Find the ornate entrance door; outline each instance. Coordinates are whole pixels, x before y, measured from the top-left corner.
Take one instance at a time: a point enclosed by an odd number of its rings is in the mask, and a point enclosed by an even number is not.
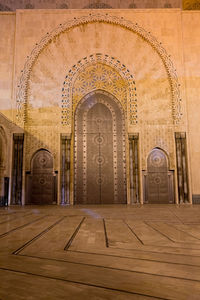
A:
[[[83,99],[76,110],[75,121],[75,190],[75,203],[80,204],[98,204],[121,203],[126,203],[126,180],[125,157],[125,141],[124,120],[123,113],[113,97],[104,92],[99,91],[91,94],[85,99]]]
[[[53,168],[53,160],[52,156],[47,150],[41,149],[34,156],[32,160],[32,167],[31,174],[27,174],[27,203],[36,204],[51,204],[55,202],[56,200],[56,176],[54,175]]]
[[[162,150],[156,148],[154,149],[153,149],[148,158],[147,163],[147,172],[145,186],[145,202],[150,203],[159,203],[157,204],[171,203],[174,201],[173,192],[173,173],[172,171],[168,171],[168,161],[166,155]]]

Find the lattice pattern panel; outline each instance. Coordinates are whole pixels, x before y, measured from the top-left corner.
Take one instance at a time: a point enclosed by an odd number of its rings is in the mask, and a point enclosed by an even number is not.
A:
[[[78,102],[88,93],[94,90],[100,89],[108,91],[119,99],[126,113],[127,110],[127,103],[129,103],[128,109],[129,113],[129,120],[132,125],[137,123],[137,98],[135,82],[133,76],[127,68],[118,60],[108,55],[99,54],[95,54],[84,58],[81,60],[69,70],[68,74],[64,83],[62,98],[62,125],[71,125],[71,117]],[[72,111],[71,108],[71,101],[72,101]]]
[[[59,134],[57,129],[53,127],[53,129],[48,126],[42,126],[42,128],[41,128],[37,126],[31,126],[33,127],[28,127],[26,132],[25,139],[25,149],[26,153],[25,160],[25,166],[26,170],[30,170],[30,165],[31,159],[34,153],[40,149],[45,149],[49,150],[52,154],[55,160],[54,164],[54,168],[57,169],[58,168],[59,142]]]
[[[142,156],[141,154],[142,160],[142,169],[146,170],[147,166],[147,158],[151,150],[156,147],[163,149],[168,155],[169,159],[170,169],[174,169],[175,167],[175,162],[174,151],[175,147],[174,140],[174,131],[173,126],[161,126],[163,125],[155,126],[151,126],[149,125],[144,128],[142,133],[141,136],[141,146]]]

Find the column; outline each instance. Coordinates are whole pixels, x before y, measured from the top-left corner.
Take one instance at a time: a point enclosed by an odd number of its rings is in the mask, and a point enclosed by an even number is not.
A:
[[[138,144],[139,134],[137,133],[135,134],[130,134],[129,137],[129,160],[130,180],[130,201],[132,204],[135,203],[139,203],[139,168],[138,149]]]
[[[61,134],[61,203],[62,205],[66,204],[70,204],[70,163],[71,143],[71,134]]]
[[[11,204],[21,204],[22,200],[22,180],[23,160],[23,150],[24,138],[24,134],[22,133],[14,133],[13,136],[13,155],[12,174],[12,193]]]
[[[185,203],[189,201],[188,180],[188,170],[187,166],[186,145],[186,133],[184,132],[176,132],[175,134],[176,150],[177,170],[178,184],[178,188],[179,202],[181,203]]]

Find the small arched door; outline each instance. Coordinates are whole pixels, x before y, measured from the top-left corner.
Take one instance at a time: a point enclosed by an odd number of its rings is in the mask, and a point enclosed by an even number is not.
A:
[[[50,152],[44,149],[41,149],[35,153],[32,159],[31,168],[31,174],[27,174],[27,203],[34,204],[53,204],[56,200],[56,177],[53,171],[53,158]]]
[[[125,140],[124,117],[122,110],[116,101],[114,97],[107,93],[102,91],[96,91],[86,96],[81,102],[76,110],[75,119],[75,155],[74,182],[75,204],[111,204],[126,203],[126,178],[125,155]]]
[[[160,149],[156,148],[151,151],[151,152],[148,157],[147,162],[147,174],[145,180],[145,202],[147,203],[158,204],[173,203],[174,199],[173,194],[173,172],[168,170],[168,159],[164,151]]]

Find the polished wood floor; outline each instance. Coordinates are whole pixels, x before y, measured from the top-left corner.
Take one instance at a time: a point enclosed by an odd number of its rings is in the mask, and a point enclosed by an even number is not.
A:
[[[49,206],[35,206],[0,208],[0,300],[37,299],[51,300],[64,299],[124,299],[196,299],[200,299],[200,206],[151,205],[139,206],[114,205],[102,206],[79,206],[71,207]]]

